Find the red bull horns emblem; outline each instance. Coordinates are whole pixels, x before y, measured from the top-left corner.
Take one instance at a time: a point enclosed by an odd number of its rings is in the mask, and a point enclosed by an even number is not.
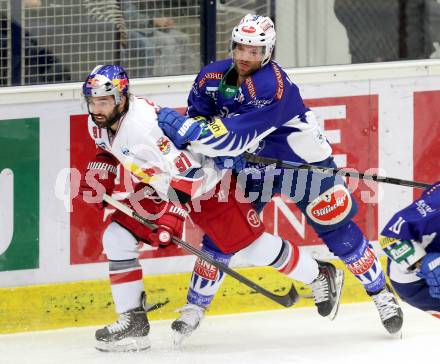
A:
[[[170,152],[171,148],[171,144],[170,140],[165,137],[161,137],[156,143],[159,149],[162,153],[163,154],[167,154]]]

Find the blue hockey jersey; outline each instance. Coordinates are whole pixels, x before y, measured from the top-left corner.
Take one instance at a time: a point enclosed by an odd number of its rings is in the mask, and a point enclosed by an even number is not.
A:
[[[396,213],[382,230],[379,242],[389,258],[389,273],[391,280],[400,283],[410,283],[421,279],[407,267],[413,264],[427,253],[436,252],[440,252],[440,180],[428,190],[424,192],[420,198],[416,200],[410,205]]]
[[[297,87],[276,62],[271,61],[248,78],[237,88],[236,83],[237,79],[232,60],[228,59],[207,65],[200,71],[193,84],[188,100],[188,116],[193,117],[197,116],[216,117],[211,128],[219,131],[191,143],[193,151],[210,156],[237,156],[248,150],[258,155],[291,161],[312,163],[322,161],[329,157],[332,152],[330,145],[322,133],[314,115],[304,104]]]

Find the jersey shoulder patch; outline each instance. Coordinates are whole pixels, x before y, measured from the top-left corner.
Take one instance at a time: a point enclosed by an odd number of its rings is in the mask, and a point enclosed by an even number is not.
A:
[[[231,59],[227,59],[209,64],[202,68],[197,77],[195,82],[196,82],[198,88],[201,89],[209,82],[215,81],[216,83],[220,82],[224,75],[231,65],[232,61]]]

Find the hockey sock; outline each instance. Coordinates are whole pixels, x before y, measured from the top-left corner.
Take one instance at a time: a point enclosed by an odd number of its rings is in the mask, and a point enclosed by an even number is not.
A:
[[[144,289],[144,285],[142,279],[142,268],[137,258],[128,260],[116,261],[109,260],[109,275],[112,293],[117,313],[122,313],[140,306],[140,298]]]
[[[309,284],[318,276],[319,270],[317,261],[307,252],[301,252],[297,246],[289,241],[283,239],[283,244],[277,258],[269,265],[293,279]]]
[[[265,232],[251,244],[236,254],[237,257],[255,266],[271,266],[291,278],[309,284],[319,275],[319,269],[316,260],[307,252],[301,252],[297,246],[289,241],[283,240],[279,237]]]
[[[358,226],[352,221],[349,222],[335,229],[319,234],[331,251],[343,261],[346,266],[363,285],[368,293],[372,293],[380,291],[385,285],[385,276],[382,270],[380,263],[377,258],[372,247]]]
[[[225,277],[225,274],[217,268],[199,258],[198,257],[195,264],[190,282],[190,285],[187,298],[187,302],[205,308],[210,304],[219,288]],[[202,251],[215,260],[227,265],[228,265],[233,254],[225,254],[203,245]]]
[[[352,272],[357,279],[363,284],[367,292],[372,293],[380,291],[385,286],[385,276],[381,266],[371,245],[364,236],[360,246],[350,253],[339,257],[344,263],[350,272]]]

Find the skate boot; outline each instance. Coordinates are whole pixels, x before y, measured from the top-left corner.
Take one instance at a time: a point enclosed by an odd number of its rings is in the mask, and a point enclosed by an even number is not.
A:
[[[173,333],[174,344],[177,348],[182,344],[183,340],[192,334],[192,332],[196,330],[204,316],[205,308],[192,304],[188,303],[177,311],[181,313],[179,318],[174,321],[171,326]]]
[[[336,269],[333,264],[326,262],[318,261],[319,269],[319,275],[310,285],[312,290],[312,294],[319,314],[324,317],[328,317],[331,321],[335,318],[338,312],[342,290],[344,279],[344,274],[343,270]]]
[[[375,304],[380,316],[383,325],[387,331],[391,334],[398,334],[402,328],[403,322],[403,313],[399,305],[397,300],[388,284],[386,284],[383,289],[378,292],[374,293],[368,293],[372,298]]]
[[[140,351],[149,349],[151,345],[148,336],[150,327],[145,310],[142,306],[120,314],[119,320],[114,323],[97,330],[95,334],[96,342],[96,349],[101,351],[110,352],[119,352]]]

